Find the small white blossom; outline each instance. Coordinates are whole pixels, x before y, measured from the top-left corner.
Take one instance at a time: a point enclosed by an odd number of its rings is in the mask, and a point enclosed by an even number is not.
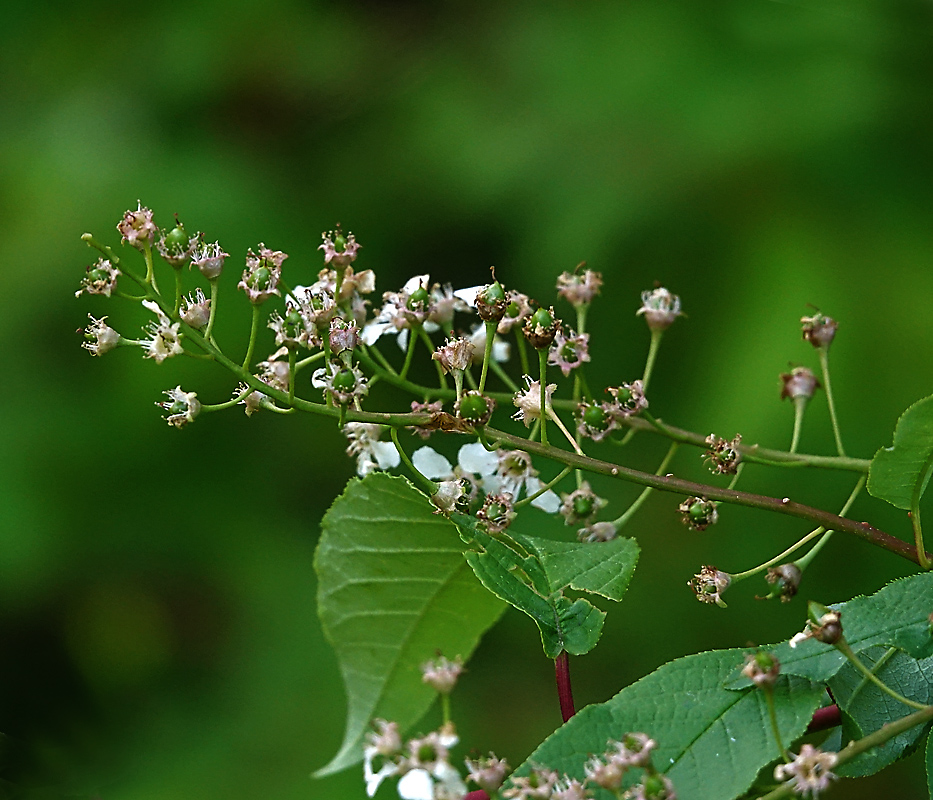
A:
[[[644,314],[649,328],[653,331],[664,331],[673,323],[678,316],[682,316],[680,298],[674,295],[665,288],[660,287],[650,291],[646,291],[641,294],[642,305],[636,313],[638,315]]]
[[[109,260],[100,258],[96,263],[87,267],[85,276],[82,280],[80,289],[74,294],[77,298],[83,293],[92,294],[100,294],[109,298],[117,286],[117,277],[122,274],[118,268],[114,267]]]
[[[202,290],[199,287],[194,294],[183,298],[182,301],[180,315],[184,322],[195,329],[199,329],[207,325],[210,317],[210,308],[211,300],[206,298]]]
[[[158,363],[162,363],[166,358],[183,353],[179,335],[180,322],[172,323],[155,301],[144,300],[141,305],[157,315],[158,321],[149,324],[145,330],[149,333],[150,337],[144,344],[146,351],[144,356],[153,359]]]
[[[516,393],[513,399],[513,404],[520,410],[513,415],[513,419],[520,420],[528,427],[531,425],[532,421],[541,419],[542,414],[541,401],[541,386],[540,381],[534,381],[526,374],[524,378],[527,386],[526,390]],[[545,413],[550,410],[551,396],[556,389],[556,384],[548,384],[545,389]]]
[[[153,221],[153,213],[150,209],[142,207],[139,201],[137,211],[127,211],[117,227],[124,241],[136,248],[142,250],[147,246],[151,246],[158,228]]]
[[[357,474],[362,477],[377,469],[385,470],[399,466],[400,462],[400,456],[393,443],[378,441],[384,426],[368,423],[349,422],[344,426],[343,431],[350,441],[347,451],[348,456],[357,456]]]
[[[436,659],[421,664],[422,681],[429,685],[441,694],[450,694],[463,670],[463,663],[460,657],[450,660],[443,656],[440,656]]]
[[[197,399],[197,394],[193,392],[189,393],[184,392],[179,385],[174,389],[163,392],[169,399],[155,404],[168,411],[166,420],[169,425],[181,428],[193,421],[201,411],[201,404]]]
[[[92,356],[101,356],[118,345],[122,337],[118,332],[106,324],[107,316],[97,319],[88,314],[91,324],[85,328],[84,334],[85,340],[82,344],[83,348],[88,350]]]
[[[222,272],[224,261],[230,255],[223,251],[218,242],[210,243],[199,242],[194,249],[189,267],[196,266],[207,279],[212,281],[217,279]]]

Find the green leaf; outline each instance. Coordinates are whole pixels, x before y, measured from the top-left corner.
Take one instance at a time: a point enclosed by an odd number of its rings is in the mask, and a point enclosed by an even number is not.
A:
[[[563,649],[574,656],[584,654],[595,646],[602,631],[605,614],[583,598],[572,601],[559,591],[551,591],[549,577],[535,556],[524,556],[465,519],[457,519],[464,538],[479,549],[466,553],[466,560],[484,586],[495,595],[530,616],[538,626],[545,654],[550,658],[556,658]]]
[[[723,682],[744,660],[745,651],[736,649],[702,653],[672,661],[619,693],[605,703],[586,707],[545,740],[516,772],[525,775],[533,764],[541,764],[582,780],[587,759],[606,750],[608,740],[619,740],[628,732],[644,732],[659,744],[652,756],[652,764],[672,781],[679,800],[729,800],[748,790],[761,768],[778,757],[764,694],[755,688],[736,693],[723,688]],[[778,727],[786,745],[801,735],[825,695],[823,687],[793,676],[781,676],[774,687]]]
[[[314,565],[319,579],[318,610],[324,630],[335,649],[348,696],[348,724],[341,750],[316,776],[328,775],[357,763],[362,757],[361,742],[371,720],[377,716],[395,721],[404,729],[416,723],[437,696],[435,691],[422,683],[420,665],[440,651],[449,657],[469,657],[484,632],[497,620],[505,606],[478,583],[462,558],[463,545],[455,525],[434,512],[430,501],[402,478],[374,472],[362,480],[354,479],[325,515]]]
[[[902,509],[911,509],[923,494],[930,479],[933,466],[933,396],[918,401],[907,409],[897,422],[892,448],[879,448],[870,465],[867,487],[870,494]]]
[[[615,601],[621,600],[633,575],[639,554],[639,546],[633,538],[617,538],[607,542],[587,543],[567,543],[531,537],[516,537],[518,541],[536,554],[545,574],[551,591],[559,591],[568,586],[576,590],[599,595]]]
[[[933,573],[922,573],[891,582],[873,595],[854,599],[831,607],[840,611],[844,637],[854,652],[858,653],[872,646],[883,645],[900,648],[916,659],[926,658],[933,655],[930,616],[933,605]],[[820,682],[828,682],[847,662],[845,657],[832,646],[809,638],[792,648],[787,641],[770,647],[780,662],[782,674],[793,674]],[[750,685],[748,679],[737,674],[728,682],[728,688],[743,688]]]
[[[843,712],[843,741],[859,739],[879,729],[886,724],[902,718],[913,710],[884,693],[850,664],[846,664],[830,681],[829,686],[838,705]],[[933,703],[933,657],[920,660],[913,659],[901,650],[878,646],[861,651],[860,658],[885,684],[909,699],[925,704]],[[918,725],[836,769],[838,774],[848,777],[862,777],[873,774],[897,760],[920,739],[927,729]]]
[[[933,800],[933,745],[931,745],[931,738],[928,734],[927,741],[926,752],[925,756],[928,788],[931,800]]]

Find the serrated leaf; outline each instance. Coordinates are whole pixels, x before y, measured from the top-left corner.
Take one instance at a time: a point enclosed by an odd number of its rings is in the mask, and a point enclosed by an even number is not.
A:
[[[840,611],[844,637],[855,653],[877,645],[892,646],[904,650],[916,660],[933,655],[930,615],[933,610],[933,573],[922,573],[893,581],[871,596],[857,598],[830,607]],[[781,663],[782,673],[796,675],[820,682],[828,682],[848,661],[835,647],[809,638],[792,648],[787,641],[769,647]],[[744,688],[750,685],[748,679],[735,674],[729,681],[728,688]]]
[[[628,538],[617,538],[606,542],[584,543],[568,543],[523,536],[517,537],[520,542],[535,553],[544,571],[551,591],[559,591],[568,586],[576,590],[599,595],[615,601],[621,600],[633,575],[640,551],[636,540]]]
[[[435,513],[430,501],[402,478],[374,472],[362,480],[352,479],[343,495],[336,500],[322,521],[322,534],[314,560],[318,579],[318,611],[324,630],[335,649],[346,688],[348,703],[347,727],[340,751],[316,776],[328,775],[357,763],[362,757],[361,742],[371,719],[379,717],[397,721],[404,730],[420,718],[437,695],[421,681],[420,664],[434,656],[438,650],[449,657],[469,657],[484,632],[498,619],[505,606],[478,583],[462,557],[463,545],[455,525]]]
[[[859,739],[879,729],[886,724],[902,718],[913,710],[883,692],[850,664],[845,664],[828,684],[837,704],[843,712],[843,740]],[[859,657],[886,685],[909,699],[925,704],[933,702],[933,657],[918,660],[895,648],[872,647],[860,652]],[[873,774],[897,760],[920,739],[927,729],[923,726],[916,726],[834,770],[844,777],[863,777]]]
[[[722,687],[723,680],[738,666],[744,664],[744,650],[711,651],[672,661],[623,690],[607,702],[586,707],[543,742],[516,773],[525,775],[533,764],[541,764],[582,780],[589,757],[606,751],[608,740],[619,740],[628,732],[644,732],[659,743],[652,755],[652,765],[672,781],[679,800],[729,800],[748,790],[761,768],[778,757],[764,694],[755,688],[736,693]],[[793,676],[780,676],[774,688],[778,726],[785,744],[800,736],[825,695],[823,687]]]
[[[929,734],[927,738],[925,758],[928,787],[931,800],[933,800],[933,745],[931,745],[931,737]]]
[[[899,419],[896,425],[892,447],[879,449],[870,463],[867,487],[870,494],[902,509],[911,509],[923,494],[930,479],[933,468],[933,396],[922,399],[910,406]]]
[[[550,658],[556,658],[563,649],[574,656],[584,654],[595,646],[602,631],[605,614],[583,598],[572,601],[559,592],[550,591],[546,575],[537,559],[522,555],[473,525],[464,530],[464,537],[473,543],[479,550],[466,553],[466,560],[484,586],[495,595],[530,616],[538,626],[545,654]]]

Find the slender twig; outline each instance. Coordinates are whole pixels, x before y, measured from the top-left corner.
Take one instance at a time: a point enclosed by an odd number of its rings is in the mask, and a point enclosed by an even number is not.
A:
[[[575,712],[569,668],[569,658],[567,652],[562,650],[555,660],[555,672],[560,708],[563,721],[566,722],[575,714]]]

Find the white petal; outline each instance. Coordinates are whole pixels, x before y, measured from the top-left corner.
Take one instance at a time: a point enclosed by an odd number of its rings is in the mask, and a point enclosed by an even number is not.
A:
[[[371,346],[390,328],[394,327],[391,323],[372,321],[365,325],[360,334],[361,340],[366,344]]]
[[[467,788],[458,771],[446,761],[439,761],[434,769],[433,774],[444,787],[448,790],[448,794],[459,797],[461,797],[466,794]]]
[[[479,441],[461,446],[458,456],[458,464],[465,471],[486,477],[493,474],[498,467],[499,458],[495,451],[488,451]]]
[[[501,363],[507,362],[510,357],[510,343],[506,341],[502,341],[498,336],[493,343],[493,349],[492,356],[495,361]]]
[[[410,294],[422,287],[427,289],[430,285],[430,279],[429,274],[415,275],[405,283],[402,289],[403,292]]]
[[[311,379],[311,383],[314,388],[323,389],[327,385],[324,379],[327,372],[326,368],[320,368],[313,373]]]
[[[397,785],[399,796],[404,800],[434,800],[434,781],[430,774],[424,769],[412,769],[400,778]]]
[[[412,462],[417,470],[427,477],[432,480],[446,478],[450,477],[453,472],[452,466],[446,458],[428,446],[424,446],[416,450],[412,455]]]
[[[366,784],[366,789],[368,797],[373,797],[382,781],[387,777],[397,774],[398,770],[397,766],[390,762],[385,763],[378,772],[373,772],[371,766],[371,759],[364,763],[364,776]]]
[[[398,332],[397,342],[400,349],[404,352],[406,352],[409,335],[409,328],[403,328]]]
[[[400,457],[398,452],[393,443],[382,442],[376,441],[371,444],[370,449],[378,464],[378,467],[383,470],[399,466],[400,462]]]
[[[478,294],[486,286],[480,285],[463,289],[457,290],[453,292],[454,296],[460,299],[466,303],[472,308],[476,308],[476,298]]]

